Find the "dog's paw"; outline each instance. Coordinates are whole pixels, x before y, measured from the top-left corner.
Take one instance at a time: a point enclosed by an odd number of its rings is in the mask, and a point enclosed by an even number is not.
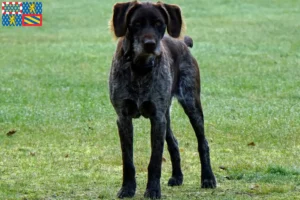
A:
[[[182,185],[183,181],[183,177],[182,176],[176,177],[175,178],[174,176],[170,178],[168,182],[168,186],[172,186],[170,187],[174,186],[178,186]]]
[[[122,199],[125,198],[132,198],[135,194],[135,188],[129,187],[123,186],[125,187],[123,187],[119,190],[118,195],[117,193],[118,198]]]
[[[161,193],[160,189],[147,189],[144,195],[145,198],[156,199],[160,199],[161,197]]]
[[[202,179],[201,184],[201,188],[216,188],[217,184],[217,182],[214,176],[209,177],[211,178],[206,178]]]

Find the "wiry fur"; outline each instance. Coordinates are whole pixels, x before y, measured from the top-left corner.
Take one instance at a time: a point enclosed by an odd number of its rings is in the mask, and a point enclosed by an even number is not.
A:
[[[183,24],[180,8],[175,5],[164,4],[140,3],[141,2],[115,4],[113,16],[113,30],[116,36],[120,37],[112,63],[109,81],[110,100],[118,116],[117,122],[122,152],[123,164],[123,184],[118,194],[118,198],[133,197],[136,189],[135,168],[133,162],[133,130],[132,119],[142,116],[151,120],[151,157],[148,169],[148,179],[146,191],[144,196],[152,199],[161,197],[160,182],[162,157],[165,139],[166,140],[172,163],[172,175],[168,182],[168,186],[177,186],[182,184],[183,178],[180,163],[180,155],[177,141],[171,129],[170,120],[170,108],[172,97],[176,97],[189,118],[195,132],[198,142],[198,148],[201,164],[201,187],[206,188],[216,188],[216,181],[210,165],[209,148],[204,133],[204,120],[200,97],[200,76],[197,62],[191,54],[188,47],[192,47],[193,43],[192,39],[186,35],[183,41],[164,35],[166,28],[170,36],[178,37]]]

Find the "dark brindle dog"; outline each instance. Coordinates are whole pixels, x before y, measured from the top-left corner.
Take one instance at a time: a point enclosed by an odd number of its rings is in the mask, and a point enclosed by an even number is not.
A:
[[[180,156],[177,142],[171,130],[169,110],[173,96],[177,97],[189,119],[196,134],[198,142],[198,147],[201,163],[201,188],[216,188],[216,181],[210,163],[209,148],[204,133],[204,124],[203,113],[200,100],[200,78],[198,64],[189,51],[188,46],[192,47],[192,39],[186,36],[184,41],[177,39],[180,35],[183,24],[180,7],[173,5],[159,3],[142,3],[134,0],[133,2],[115,4],[111,21],[114,34],[119,38],[117,49],[113,58],[109,82],[110,98],[118,116],[117,122],[121,145],[123,162],[123,184],[118,194],[118,198],[133,197],[136,189],[135,168],[133,162],[133,130],[132,119],[142,116],[150,119],[151,125],[151,159],[148,168],[148,177],[147,188],[144,196],[150,198],[161,198],[160,179],[164,140],[166,140],[172,163],[172,176],[169,180],[168,185],[173,186],[181,185],[183,181],[183,176],[180,165]],[[171,37],[164,36],[166,29]]]

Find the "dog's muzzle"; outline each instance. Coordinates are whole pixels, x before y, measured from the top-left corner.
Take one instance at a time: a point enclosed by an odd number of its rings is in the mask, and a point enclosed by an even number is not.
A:
[[[155,52],[157,45],[155,40],[153,39],[145,39],[143,42],[143,47],[145,52],[151,54]]]

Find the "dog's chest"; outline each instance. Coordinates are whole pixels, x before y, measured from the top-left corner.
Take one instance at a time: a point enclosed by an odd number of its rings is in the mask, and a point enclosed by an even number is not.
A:
[[[161,65],[156,68],[150,73],[144,76],[140,76],[134,73],[130,70],[130,66],[125,66],[121,69],[113,68],[110,77],[110,97],[113,104],[117,112],[122,112],[129,107],[135,110],[135,114],[139,115],[142,114],[143,116],[143,110],[145,110],[145,104],[148,109],[158,111],[165,110],[170,103],[172,86],[173,82],[173,78],[172,73],[169,66],[165,65]]]

